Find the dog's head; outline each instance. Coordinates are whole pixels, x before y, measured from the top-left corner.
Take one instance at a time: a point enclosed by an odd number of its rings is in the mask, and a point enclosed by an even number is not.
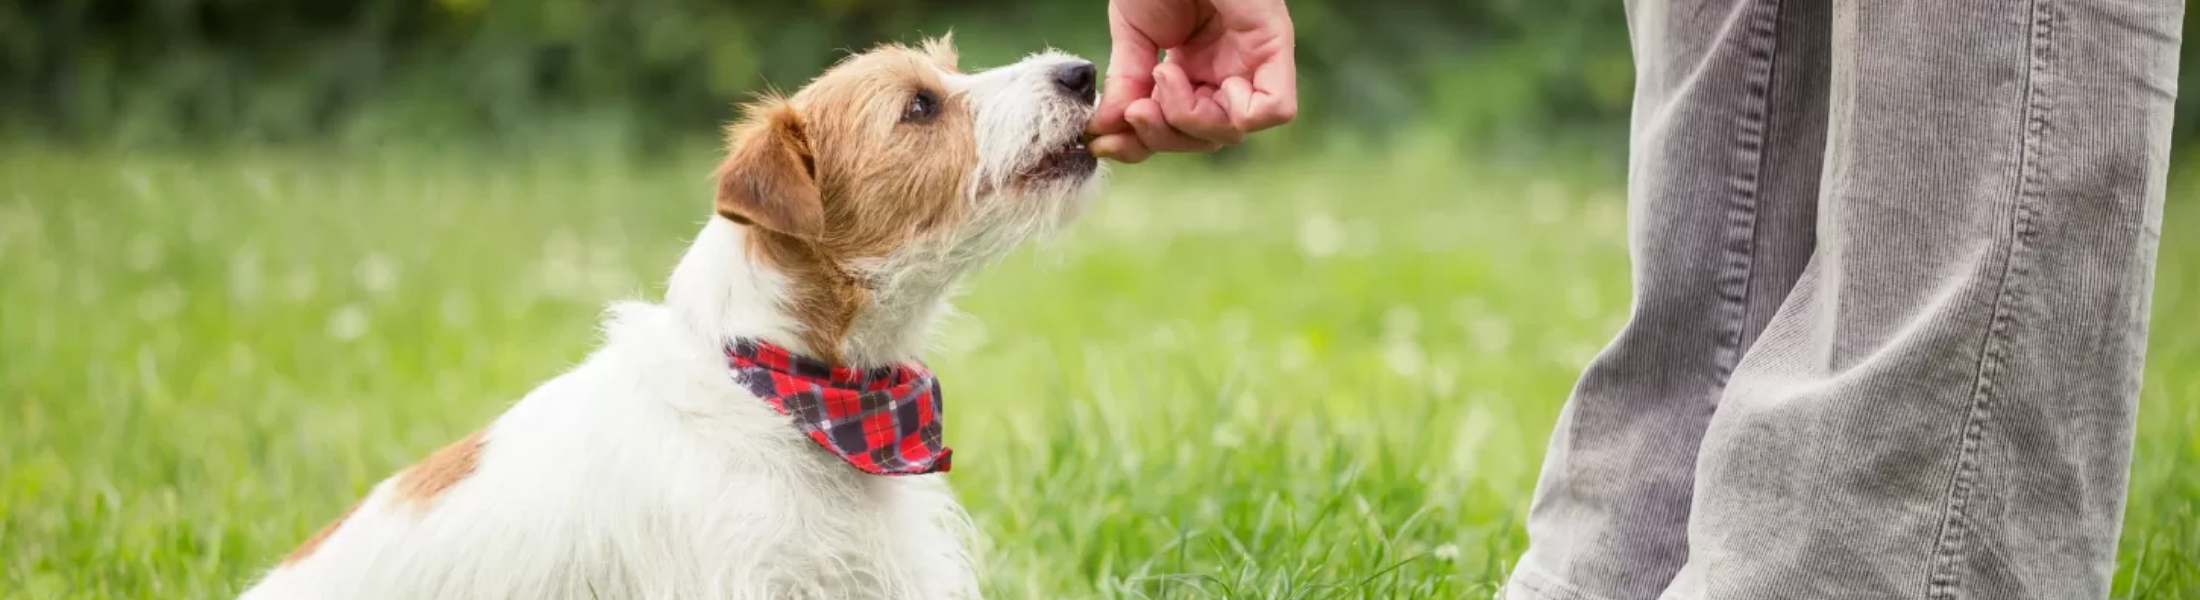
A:
[[[718,215],[750,228],[752,248],[795,278],[794,308],[811,331],[805,337],[821,352],[834,353],[839,341],[866,301],[883,302],[903,288],[944,285],[977,264],[1004,254],[1026,239],[1056,230],[1079,214],[1102,168],[1084,144],[1084,130],[1095,108],[1095,73],[1092,63],[1056,51],[1033,55],[1017,63],[975,73],[962,72],[950,41],[943,38],[916,46],[888,45],[846,58],[791,96],[769,98],[747,105],[743,119],[728,130],[728,156],[716,172]]]

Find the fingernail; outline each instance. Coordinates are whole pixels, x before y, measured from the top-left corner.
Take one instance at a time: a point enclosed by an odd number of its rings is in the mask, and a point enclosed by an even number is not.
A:
[[[1118,144],[1108,139],[1096,140],[1088,146],[1093,155],[1098,158],[1102,158],[1120,160],[1121,156],[1121,150]]]

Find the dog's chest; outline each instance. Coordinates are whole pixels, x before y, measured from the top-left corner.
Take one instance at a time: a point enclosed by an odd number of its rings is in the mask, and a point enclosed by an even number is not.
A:
[[[719,559],[693,565],[693,573],[665,574],[671,578],[746,582],[767,598],[866,599],[889,600],[954,597],[941,592],[956,587],[958,579],[969,577],[961,546],[962,536],[948,529],[962,517],[927,504],[925,497],[905,489],[905,482],[864,481],[834,473],[831,481],[750,481],[727,490],[747,508],[714,514],[695,514],[673,522],[685,522],[684,555]],[[701,506],[666,507],[675,511],[709,511]]]
[[[727,597],[901,600],[966,597],[975,580],[965,548],[968,522],[944,485],[933,477],[885,477],[860,473],[795,433],[774,414],[771,426],[785,428],[755,435],[729,445],[723,439],[686,432],[664,432],[690,443],[666,443],[665,438],[634,442],[656,450],[633,465],[605,465],[608,470],[625,473],[637,495],[606,512],[627,514],[626,524],[611,524],[588,535],[614,539],[635,531],[650,532],[660,543],[639,540],[621,546],[634,549],[615,563],[640,566],[627,577],[646,593],[654,580],[691,582],[682,588],[737,587]]]

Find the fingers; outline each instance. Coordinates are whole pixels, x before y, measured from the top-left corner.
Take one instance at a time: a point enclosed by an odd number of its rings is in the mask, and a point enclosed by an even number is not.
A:
[[[1212,86],[1195,87],[1180,65],[1165,61],[1154,70],[1155,83],[1153,96],[1160,109],[1165,124],[1176,133],[1220,146],[1235,145],[1241,142],[1246,131],[1235,126],[1231,115]]]
[[[1112,47],[1101,98],[1092,123],[1088,128],[1091,133],[1102,135],[1124,132],[1130,128],[1124,118],[1124,112],[1134,102],[1150,98],[1154,84],[1152,75],[1159,51],[1151,37],[1129,22],[1115,2],[1110,2],[1109,24]]]
[[[1220,148],[1221,144],[1184,135],[1169,126],[1157,102],[1150,99],[1136,102],[1125,110],[1125,120],[1133,131],[1101,135],[1088,143],[1088,148],[1096,156],[1126,163],[1137,163],[1145,161],[1158,152],[1211,152]]]
[[[1158,102],[1151,100],[1136,102],[1126,110],[1125,117],[1135,131],[1140,142],[1153,152],[1213,152],[1221,147],[1220,143],[1190,136],[1170,126],[1164,113]]]
[[[1136,100],[1124,110],[1124,119],[1131,131],[1100,134],[1088,146],[1095,155],[1127,163],[1141,162],[1160,152],[1198,153],[1212,152],[1242,139],[1242,134],[1231,127],[1229,115],[1223,109],[1212,87],[1203,94],[1193,88],[1178,66],[1165,64],[1157,69],[1153,98]]]
[[[1297,110],[1295,51],[1295,29],[1283,0],[1213,0],[1228,36],[1237,41],[1247,60],[1244,68],[1216,74],[1224,78],[1220,86],[1221,103],[1230,115],[1233,126],[1242,132],[1251,133],[1282,125],[1295,119]]]
[[[1278,54],[1256,67],[1250,81],[1243,77],[1232,77],[1224,81],[1221,89],[1222,103],[1227,108],[1234,126],[1245,132],[1254,132],[1282,125],[1295,119],[1297,111],[1295,66],[1290,47],[1286,46]]]
[[[1232,126],[1246,133],[1256,132],[1285,124],[1295,119],[1297,110],[1295,90],[1287,89],[1278,91],[1259,89],[1242,78],[1232,78],[1225,81],[1219,93],[1222,98],[1221,102],[1227,109]]]
[[[1097,157],[1124,163],[1139,163],[1149,159],[1154,152],[1144,146],[1135,133],[1116,133],[1098,136],[1088,143],[1089,150]]]
[[[1161,152],[1211,152],[1224,146],[1241,144],[1246,134],[1280,126],[1295,119],[1297,111],[1293,28],[1283,0],[1212,0],[1220,30],[1207,30],[1216,37],[1203,36],[1191,15],[1160,10],[1182,6],[1139,5],[1131,0],[1111,0],[1109,10],[1112,47],[1105,88],[1088,131],[1095,136],[1089,146],[1095,155],[1123,162],[1141,162]],[[1184,50],[1204,61],[1216,58],[1215,51],[1224,45],[1243,61],[1215,68],[1197,62],[1205,77],[1222,77],[1221,82],[1194,83],[1177,56]],[[1171,47],[1169,60],[1157,60],[1160,47]]]

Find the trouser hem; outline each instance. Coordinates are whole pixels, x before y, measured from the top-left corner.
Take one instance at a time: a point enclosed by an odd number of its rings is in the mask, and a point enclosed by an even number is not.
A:
[[[1502,595],[1502,600],[1619,600],[1588,592],[1572,584],[1530,565],[1522,564],[1516,567],[1505,585]]]

